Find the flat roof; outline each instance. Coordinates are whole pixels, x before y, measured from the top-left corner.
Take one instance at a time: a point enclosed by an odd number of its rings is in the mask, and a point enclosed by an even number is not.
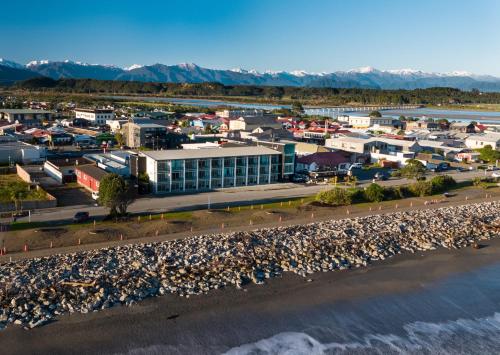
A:
[[[140,152],[143,154],[155,160],[197,159],[208,158],[218,158],[242,156],[265,155],[281,155],[281,153],[269,148],[261,146],[247,146],[243,147],[213,148],[170,150],[148,151]]]
[[[74,111],[77,112],[77,111],[80,112],[97,113],[112,113],[114,112],[113,109],[97,109],[79,108],[75,108]]]
[[[21,114],[25,113],[34,114],[38,114],[53,113],[53,111],[48,110],[44,110],[26,109],[0,109],[0,112],[4,113],[15,114]]]

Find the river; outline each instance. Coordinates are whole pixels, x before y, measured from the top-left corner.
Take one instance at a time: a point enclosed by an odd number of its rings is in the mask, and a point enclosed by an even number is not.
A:
[[[500,112],[496,111],[476,111],[439,109],[419,108],[421,109],[399,110],[387,110],[383,111],[384,116],[390,116],[396,118],[402,115],[409,117],[416,117],[445,118],[453,121],[464,122],[479,121],[483,123],[500,123]],[[259,103],[240,103],[231,101],[199,99],[171,98],[143,96],[118,96],[106,96],[106,98],[137,101],[169,103],[199,107],[216,107],[225,106],[239,108],[256,109],[271,110],[292,107],[288,105],[263,104]],[[346,111],[340,114],[350,114],[360,116],[366,116],[370,112]],[[309,107],[305,107],[307,113]]]

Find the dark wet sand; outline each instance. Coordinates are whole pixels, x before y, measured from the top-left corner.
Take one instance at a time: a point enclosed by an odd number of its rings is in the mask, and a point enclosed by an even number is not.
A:
[[[361,269],[311,274],[312,282],[288,272],[283,278],[270,280],[263,286],[251,285],[246,288],[246,292],[232,288],[214,291],[206,295],[195,296],[188,299],[170,295],[146,300],[132,307],[117,307],[104,311],[85,315],[79,314],[67,315],[46,326],[28,331],[12,325],[0,332],[0,353],[4,354],[121,353],[143,347],[150,353],[176,353],[180,354],[219,353],[235,346],[265,338],[284,331],[296,331],[296,323],[304,319],[303,315],[324,305],[340,304],[346,301],[359,300],[382,295],[418,291],[432,283],[449,276],[474,270],[500,261],[500,239],[482,242],[485,247],[478,250],[470,248],[450,251],[441,248],[435,251],[398,256]]]

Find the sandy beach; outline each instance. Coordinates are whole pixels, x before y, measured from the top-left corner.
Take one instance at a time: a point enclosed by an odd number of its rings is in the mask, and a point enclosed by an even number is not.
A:
[[[467,273],[498,262],[500,255],[500,240],[484,241],[482,249],[467,248],[453,251],[444,249],[410,255],[400,255],[361,269],[312,274],[312,283],[299,276],[287,273],[281,278],[268,280],[265,286],[251,284],[242,291],[231,287],[188,299],[171,295],[146,300],[132,307],[115,307],[99,313],[65,315],[48,325],[28,331],[12,326],[0,332],[0,342],[3,352],[10,354],[48,354],[81,353],[93,354],[128,353],[140,354],[147,353],[220,353],[242,344],[253,342],[282,332],[303,331],[312,320],[318,308],[356,302],[382,296],[417,292],[450,276]]]

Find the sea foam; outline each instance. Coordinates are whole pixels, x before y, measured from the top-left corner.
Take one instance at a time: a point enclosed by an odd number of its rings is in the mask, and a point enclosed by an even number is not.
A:
[[[354,354],[472,354],[498,353],[500,346],[500,313],[487,317],[474,319],[461,319],[439,323],[423,322],[413,322],[404,326],[402,335],[390,334],[368,334],[356,340],[345,342],[321,342],[306,333],[296,332],[286,332],[252,343],[233,348],[224,354],[229,355],[262,355],[266,354],[280,355],[284,354],[291,355]]]

